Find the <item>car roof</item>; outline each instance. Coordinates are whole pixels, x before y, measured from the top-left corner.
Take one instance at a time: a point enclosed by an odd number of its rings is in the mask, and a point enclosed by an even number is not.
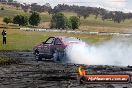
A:
[[[52,36],[50,37],[59,38],[61,40],[63,40],[67,37],[65,36]]]
[[[73,37],[63,36],[53,36],[53,37],[62,39],[67,38],[75,38],[77,37]]]
[[[64,40],[66,38],[73,38],[81,40],[78,38],[74,37],[62,36],[53,36],[54,38],[58,38],[62,40]]]
[[[67,37],[65,36],[52,36],[56,38],[62,38],[60,39]]]

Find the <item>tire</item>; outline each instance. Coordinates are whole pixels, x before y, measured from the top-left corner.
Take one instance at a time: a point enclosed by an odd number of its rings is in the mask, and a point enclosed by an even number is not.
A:
[[[63,62],[65,56],[63,52],[61,52],[55,51],[53,55],[53,61],[56,62]]]
[[[36,61],[42,61],[42,56],[38,53],[40,52],[36,50],[35,53],[35,57]]]
[[[57,62],[59,58],[58,57],[58,52],[56,50],[53,55],[53,61],[56,62]]]

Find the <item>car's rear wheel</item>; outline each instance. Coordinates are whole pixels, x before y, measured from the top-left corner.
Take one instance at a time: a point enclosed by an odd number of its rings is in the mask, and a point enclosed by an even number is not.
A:
[[[56,62],[63,62],[65,58],[65,56],[64,52],[55,51],[53,55],[53,61]]]

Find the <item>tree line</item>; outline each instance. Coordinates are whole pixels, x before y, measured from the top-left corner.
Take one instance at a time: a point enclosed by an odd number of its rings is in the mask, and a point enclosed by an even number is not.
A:
[[[27,15],[23,14],[16,15],[16,16],[12,18],[10,17],[4,17],[3,22],[5,22],[7,24],[11,23],[18,24],[20,26],[32,25],[33,26],[38,26],[38,24],[39,24],[41,19],[39,13],[35,12],[31,12],[33,13],[28,17]]]
[[[26,12],[30,10],[32,13],[32,11],[41,12],[45,12],[45,11],[49,13],[50,14],[52,14],[63,11],[69,11],[77,13],[77,14],[79,18],[82,17],[85,19],[91,15],[95,15],[95,19],[96,19],[100,16],[101,17],[103,21],[108,20],[110,20],[117,23],[123,22],[127,19],[132,19],[132,13],[125,13],[121,11],[109,11],[105,9],[102,8],[92,7],[81,6],[73,5],[59,4],[52,9],[49,3],[47,3],[43,5],[38,5],[37,3],[27,4],[25,3],[21,4],[13,0],[0,0],[0,2],[3,1],[3,2],[7,2],[6,4],[12,5],[18,8],[20,8]]]
[[[63,13],[57,12],[59,13],[54,13],[52,16],[50,27],[50,28],[63,29],[72,29],[74,30],[79,28],[80,23],[80,19],[76,16],[72,16],[69,18],[67,18]],[[21,14],[17,15],[13,18],[8,17],[4,17],[3,22],[5,22],[7,24],[11,23],[18,24],[20,26],[25,26],[29,25],[34,26],[38,26],[40,22],[41,19],[39,13],[35,12],[31,12],[33,13],[28,17],[27,15],[23,15]]]
[[[127,19],[132,19],[132,13],[125,13],[121,11],[109,11],[105,9],[102,8],[92,7],[79,6],[73,5],[69,6],[71,5],[61,4],[59,4],[53,8],[50,13],[54,13],[64,11],[69,11],[77,13],[77,14],[79,18],[82,17],[85,19],[91,15],[95,15],[95,19],[96,19],[100,16],[101,17],[103,21],[108,20],[112,20],[114,22],[118,23],[123,22]]]

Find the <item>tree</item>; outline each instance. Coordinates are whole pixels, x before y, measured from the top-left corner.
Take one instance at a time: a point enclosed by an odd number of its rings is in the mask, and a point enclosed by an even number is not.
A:
[[[31,11],[43,12],[40,10],[42,10],[41,7],[41,5],[39,5],[36,3],[32,3],[31,6]]]
[[[9,17],[4,17],[3,22],[5,22],[7,24],[12,22],[12,19]]]
[[[39,13],[36,12],[32,12],[31,16],[29,18],[29,24],[34,26],[38,26],[38,24],[39,24],[41,19]]]
[[[66,28],[66,18],[63,13],[56,13],[52,15],[51,26],[51,28],[55,28],[59,29],[63,28],[62,29]]]
[[[80,24],[80,19],[76,16],[71,16],[70,19],[71,25],[73,30],[78,29]]]
[[[21,3],[21,8],[24,12],[28,12],[30,7],[30,4],[23,3],[22,5]]]
[[[72,27],[70,19],[66,18],[66,28],[72,29]]]
[[[28,24],[28,17],[25,15],[18,15],[14,17],[13,20],[14,25],[15,24],[19,24],[20,27],[21,25],[24,26]]]

